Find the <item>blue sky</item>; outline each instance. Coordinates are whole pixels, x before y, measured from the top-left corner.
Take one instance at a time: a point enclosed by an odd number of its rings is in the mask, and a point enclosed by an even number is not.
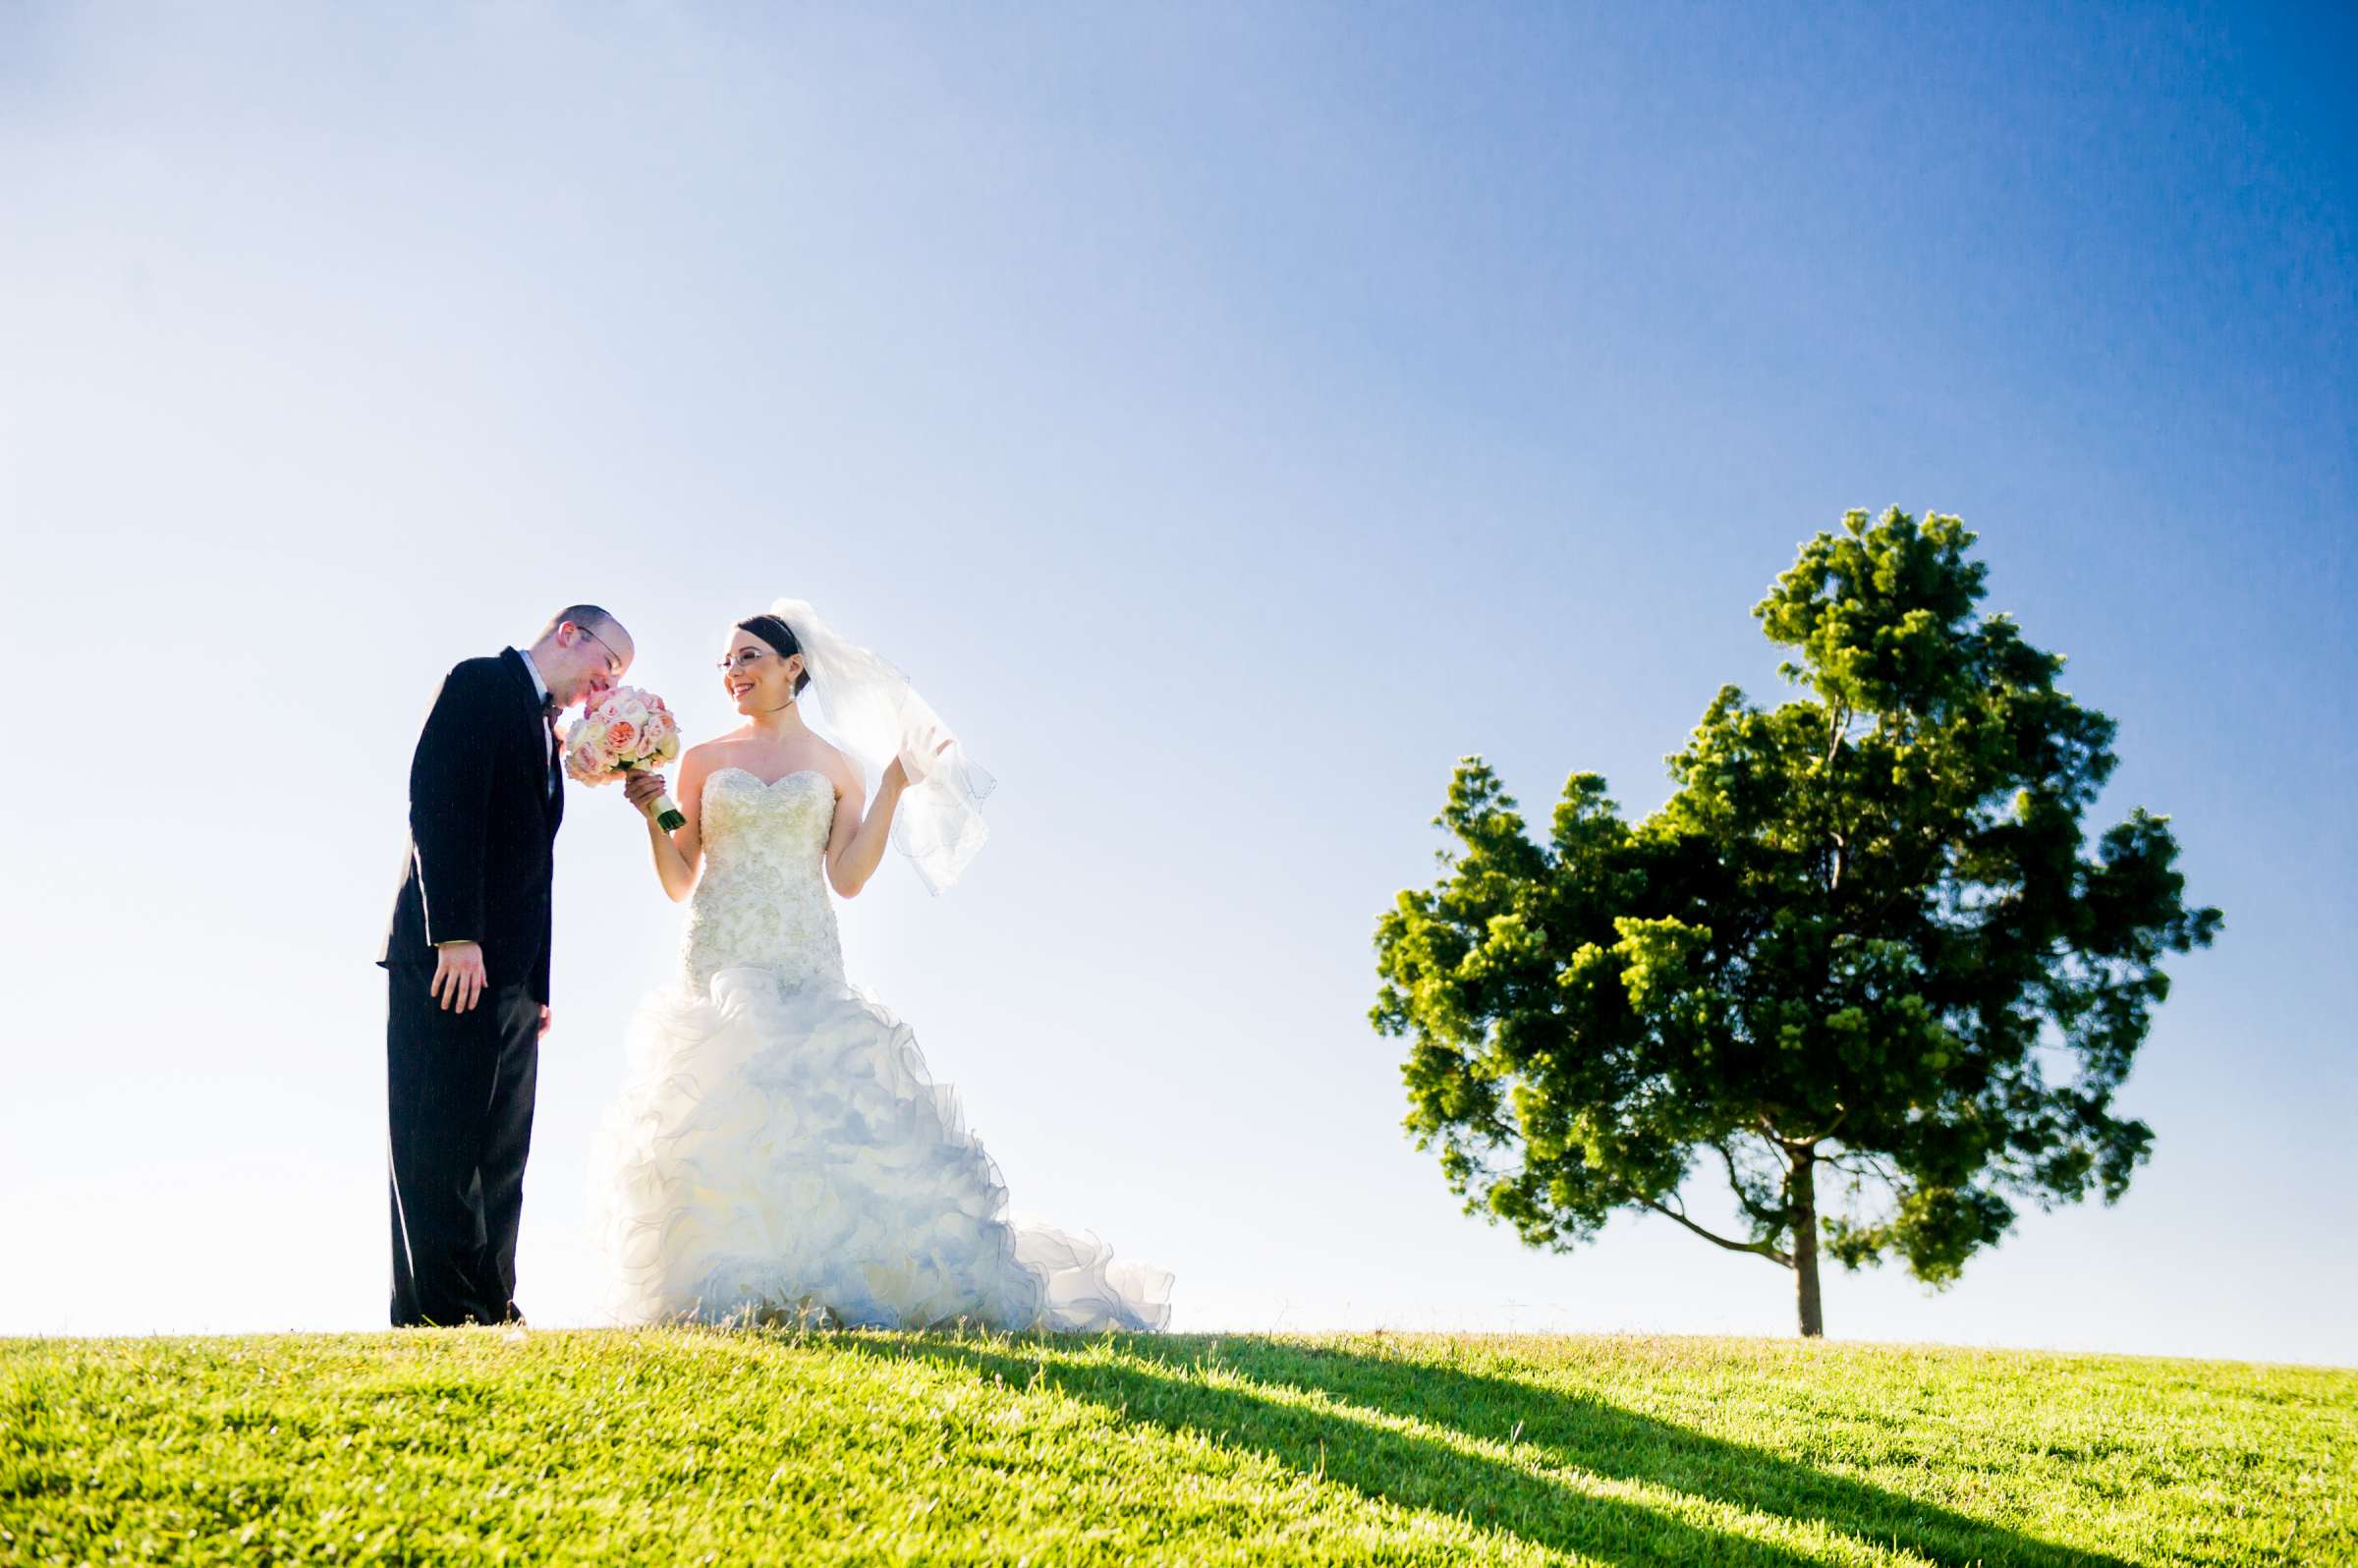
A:
[[[0,1087],[0,1332],[365,1326],[382,1321],[382,980],[369,965],[396,874],[407,751],[439,671],[584,596],[613,605],[694,736],[727,722],[707,665],[730,619],[794,593],[901,661],[1000,779],[991,847],[942,901],[891,867],[844,915],[851,971],[907,1017],[1001,1163],[1018,1204],[1176,1269],[1180,1326],[1434,1326],[1790,1332],[1788,1276],[1643,1220],[1558,1258],[1468,1219],[1400,1131],[1399,1047],[1371,1034],[1373,923],[1398,888],[1426,879],[1452,760],[1481,751],[1539,814],[1571,770],[1601,770],[1633,812],[1666,793],[1662,764],[1723,680],[1768,694],[1776,658],[1746,613],[1803,538],[1853,506],[1956,512],[1981,532],[1993,594],[2122,728],[2106,821],[2141,804],[2172,814],[2195,895],[2227,911],[2221,944],[2186,960],[2125,1097],[2159,1148],[2122,1205],[2037,1215],[1940,1296],[1888,1271],[1828,1279],[1834,1334],[2358,1363],[2352,1010],[2352,539],[2358,517],[2351,19],[2329,9],[1646,8],[608,9],[519,6],[373,14],[12,8],[0,22],[0,619],[20,693],[43,701],[0,936],[15,1003]],[[560,849],[557,1032],[545,1049],[520,1295],[539,1321],[588,1311],[583,1172],[635,997],[665,975],[677,934],[624,803],[578,791]]]

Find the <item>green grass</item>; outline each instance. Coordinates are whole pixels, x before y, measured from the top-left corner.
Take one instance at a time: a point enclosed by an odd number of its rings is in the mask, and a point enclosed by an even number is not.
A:
[[[672,1330],[530,1334],[468,1330],[365,1335],[0,1343],[0,1563],[196,1561],[1100,1562],[2236,1564],[2358,1562],[2358,1372],[2099,1357],[1709,1339],[1396,1336],[1037,1339]]]

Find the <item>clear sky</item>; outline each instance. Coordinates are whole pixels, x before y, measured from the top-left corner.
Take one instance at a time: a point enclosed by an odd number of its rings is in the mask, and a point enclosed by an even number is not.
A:
[[[10,8],[0,13],[0,610],[20,742],[0,945],[10,1002],[0,1073],[0,1332],[367,1327],[384,1320],[382,976],[370,965],[398,873],[407,755],[439,674],[581,597],[615,607],[694,737],[729,722],[709,666],[729,620],[794,593],[901,662],[1001,781],[990,847],[938,902],[896,860],[844,915],[850,968],[907,1018],[1000,1162],[1017,1204],[1176,1270],[1178,1327],[1430,1326],[1791,1332],[1790,1277],[1648,1219],[1555,1257],[1468,1218],[1401,1130],[1400,1046],[1371,1032],[1373,924],[1399,887],[1426,880],[1453,759],[1483,752],[1539,815],[1571,770],[1601,770],[1634,812],[1721,681],[1770,693],[1775,657],[1747,613],[1804,537],[1853,506],[1956,512],[1981,532],[1993,595],[2121,727],[2106,822],[2139,804],[2172,814],[2194,896],[2227,911],[2220,945],[2185,960],[2125,1097],[2159,1147],[2122,1204],[2039,1214],[1938,1296],[1892,1270],[1827,1279],[1834,1335],[2358,1363],[2352,826],[2358,258],[2347,8],[1237,6]],[[619,791],[577,791],[559,849],[556,1031],[545,1046],[519,1295],[538,1322],[589,1312],[584,1169],[635,998],[669,971],[678,929]]]

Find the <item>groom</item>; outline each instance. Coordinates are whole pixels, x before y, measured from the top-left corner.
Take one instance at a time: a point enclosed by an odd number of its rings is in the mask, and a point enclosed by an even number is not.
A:
[[[522,1320],[512,1296],[523,1183],[533,1120],[538,1040],[548,1028],[552,844],[564,811],[554,719],[560,709],[599,699],[627,672],[635,648],[623,628],[603,609],[583,603],[559,611],[529,648],[463,661],[442,682],[415,751],[409,781],[410,848],[380,959],[389,976],[387,1049],[393,1284],[390,1319],[395,1326]]]

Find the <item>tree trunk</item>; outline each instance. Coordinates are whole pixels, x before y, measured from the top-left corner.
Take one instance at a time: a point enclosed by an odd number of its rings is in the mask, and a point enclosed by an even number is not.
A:
[[[1805,1148],[1794,1150],[1788,1193],[1790,1219],[1793,1229],[1792,1257],[1797,1285],[1800,1334],[1804,1337],[1823,1337],[1824,1329],[1819,1269],[1819,1241],[1814,1190],[1814,1148]]]

